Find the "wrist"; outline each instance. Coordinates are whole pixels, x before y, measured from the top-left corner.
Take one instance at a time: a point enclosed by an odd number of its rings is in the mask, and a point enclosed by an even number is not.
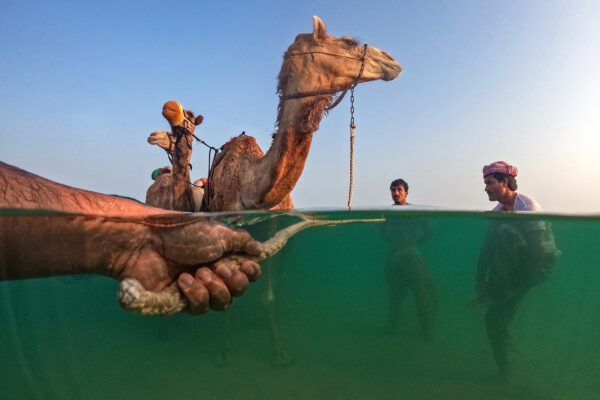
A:
[[[85,242],[85,249],[84,268],[90,273],[102,275],[121,280],[125,270],[132,266],[141,249],[149,244],[150,228],[137,220],[118,218],[94,217],[86,217],[84,230]]]

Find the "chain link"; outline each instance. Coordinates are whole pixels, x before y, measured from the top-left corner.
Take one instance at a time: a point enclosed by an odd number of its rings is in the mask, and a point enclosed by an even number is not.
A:
[[[350,109],[351,115],[350,126],[354,125],[354,109],[355,111],[354,104],[354,88],[351,88],[351,94],[350,99],[351,105]]]
[[[355,138],[354,131],[356,127],[354,117],[354,113],[355,109],[354,104],[354,90],[357,85],[360,78],[364,70],[365,60],[367,50],[367,46],[365,43],[364,48],[363,56],[361,60],[361,65],[359,73],[350,87],[351,94],[350,99],[351,104],[350,109],[351,114],[350,125],[350,160],[349,183],[348,208],[351,212],[352,208],[353,191],[354,171],[354,142]]]
[[[358,83],[358,81],[362,75],[364,71],[366,53],[367,51],[367,46],[365,43],[364,47],[363,56],[361,60],[361,65],[360,70],[352,85],[351,86],[350,91],[351,89],[351,95],[350,99],[351,105],[350,109],[351,113],[351,118],[350,125],[353,126],[354,124],[354,110],[355,112],[354,103],[354,90]]]

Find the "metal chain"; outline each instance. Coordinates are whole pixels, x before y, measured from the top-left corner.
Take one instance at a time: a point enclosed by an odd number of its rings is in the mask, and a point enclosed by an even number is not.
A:
[[[350,133],[350,154],[349,189],[348,202],[347,204],[350,211],[352,210],[353,188],[354,174],[354,147],[355,135],[354,133],[356,126],[354,122],[354,88],[351,88],[351,95],[350,99],[351,103],[350,112],[351,110]]]
[[[351,114],[350,125],[350,145],[349,188],[348,202],[347,204],[350,211],[352,210],[353,189],[354,175],[354,153],[355,129],[356,127],[354,119],[354,110],[355,112],[354,103],[354,90],[364,70],[364,64],[367,49],[367,45],[365,43],[363,56],[361,62],[361,67],[359,73],[350,88],[351,94],[350,99],[351,105],[350,110]]]

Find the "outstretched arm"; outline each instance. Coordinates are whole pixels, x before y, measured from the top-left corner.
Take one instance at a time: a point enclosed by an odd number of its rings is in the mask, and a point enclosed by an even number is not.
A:
[[[74,213],[81,215],[48,213],[43,214],[9,215],[0,216],[0,279],[19,279],[81,273],[94,273],[118,279],[135,278],[148,290],[160,291],[175,280],[192,305],[192,312],[199,313],[205,312],[209,309],[227,309],[231,303],[231,296],[241,295],[250,283],[260,277],[260,267],[254,261],[213,270],[209,267],[221,257],[232,252],[240,252],[253,255],[259,253],[259,243],[253,240],[247,232],[233,229],[201,218],[192,218],[183,214],[146,206],[131,200],[91,192],[62,185],[0,162],[0,209],[43,209]]]
[[[80,189],[57,183],[0,161],[0,208],[29,209],[39,209],[60,211],[70,213],[100,215],[105,216],[141,216],[157,214],[163,214],[170,211],[148,206],[133,200]]]

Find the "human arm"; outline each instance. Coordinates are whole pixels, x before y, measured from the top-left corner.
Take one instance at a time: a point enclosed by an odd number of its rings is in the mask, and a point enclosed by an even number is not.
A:
[[[108,276],[119,280],[130,277],[139,280],[147,290],[159,291],[175,281],[191,303],[191,311],[195,313],[207,312],[208,308],[227,309],[231,303],[231,296],[242,295],[249,283],[260,277],[260,266],[250,261],[211,270],[212,263],[224,255],[235,251],[252,255],[259,253],[259,245],[247,232],[233,229],[210,221],[143,205],[132,200],[91,192],[62,185],[0,162],[0,208],[18,210],[0,217],[0,279],[20,279],[82,273],[90,273]],[[60,215],[53,213],[40,213],[39,209],[55,210],[80,214]]]
[[[528,232],[524,235],[525,239],[524,258],[523,268],[525,269],[522,279],[516,282],[521,290],[525,290],[542,282],[547,279],[560,259],[561,251],[556,248],[551,228],[549,223],[545,223],[545,228],[542,230],[536,230]]]
[[[482,307],[488,304],[489,298],[486,287],[486,278],[492,258],[493,244],[494,237],[493,236],[493,227],[491,223],[487,229],[478,258],[476,267],[475,288],[476,297],[467,303],[468,306],[473,307]]]

